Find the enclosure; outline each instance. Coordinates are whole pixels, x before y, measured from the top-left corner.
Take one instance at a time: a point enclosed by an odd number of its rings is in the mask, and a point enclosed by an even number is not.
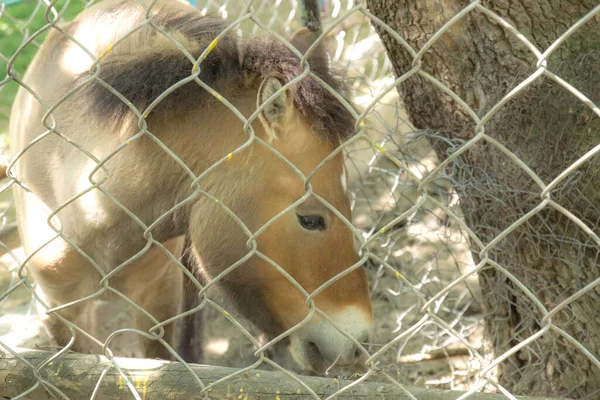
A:
[[[14,173],[14,164],[34,143],[11,153],[8,137],[10,109],[19,87],[29,88],[23,74],[48,33],[54,29],[67,37],[61,26],[98,0],[0,0],[0,132],[6,170],[1,189],[2,227],[0,234],[0,397],[28,399],[63,398],[76,399],[272,398],[527,399],[600,399],[600,270],[597,263],[600,248],[597,176],[600,142],[598,96],[600,77],[600,4],[594,1],[528,0],[515,1],[287,0],[198,0],[192,3],[201,13],[223,19],[243,39],[265,34],[291,47],[290,36],[303,26],[316,33],[315,42],[326,44],[330,62],[348,83],[349,94],[343,103],[353,117],[355,134],[337,148],[344,153],[352,221],[347,221],[357,242],[357,250],[367,274],[375,326],[368,341],[360,343],[364,365],[333,367],[320,375],[305,370],[288,355],[272,357],[276,341],[238,314],[226,298],[213,297],[196,281],[201,301],[194,311],[201,319],[203,364],[185,363],[171,346],[167,349],[177,361],[114,357],[110,343],[122,333],[161,341],[162,320],[146,333],[131,329],[130,313],[141,307],[125,297],[128,308],[96,302],[110,323],[100,326],[95,339],[99,351],[94,355],[71,352],[72,342],[59,346],[51,342],[41,320],[59,315],[39,297],[17,229],[13,190],[27,190],[27,183]],[[152,1],[140,0],[145,23],[153,27]],[[41,136],[60,135],[51,121],[52,103]],[[73,338],[86,334],[77,326],[61,318]],[[314,79],[308,57],[303,57],[303,79]],[[187,312],[182,312],[166,322],[178,329]],[[203,55],[190,66],[189,77],[198,76]],[[90,177],[83,192],[103,189]],[[241,147],[222,157],[219,165],[236,157]],[[238,119],[232,104],[213,93]],[[312,175],[302,177],[309,194]],[[307,305],[316,313],[312,296],[306,296]],[[77,300],[94,303],[99,294]],[[57,207],[56,214],[77,199]],[[100,168],[108,159],[93,160]],[[125,138],[117,153],[133,138]]]

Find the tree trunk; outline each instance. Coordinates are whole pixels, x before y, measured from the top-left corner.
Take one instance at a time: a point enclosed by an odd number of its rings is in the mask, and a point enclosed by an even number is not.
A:
[[[529,289],[547,310],[551,310],[600,276],[598,241],[558,209],[564,207],[596,233],[600,233],[600,199],[597,178],[600,163],[596,155],[572,172],[550,192],[551,203],[525,221],[485,252],[474,242],[471,248],[479,260],[491,259],[480,273],[481,290],[486,294],[487,331],[497,357],[537,333],[547,325],[543,312],[494,262],[507,270]],[[565,88],[546,76],[541,76],[499,109],[484,125],[485,133],[503,145],[521,160],[547,185],[568,167],[600,142],[600,118]],[[423,55],[421,69],[440,81],[454,92],[481,118],[506,95],[537,70],[537,58],[518,38],[479,9],[474,9],[450,27]],[[553,328],[501,364],[500,383],[513,393],[593,399],[600,397],[600,370],[596,365],[600,352],[600,286],[586,288],[585,294],[564,306],[551,319],[552,324],[568,333],[592,354],[591,359]],[[480,140],[451,162],[445,170],[459,194],[467,224],[485,246],[519,219],[542,203],[542,189],[520,166],[489,140]],[[398,87],[415,128],[432,130],[431,142],[442,161],[476,135],[476,124],[458,103],[422,76],[414,75]],[[598,0],[483,0],[480,4],[506,20],[543,52],[563,33],[598,4]],[[398,33],[418,52],[439,28],[471,3],[465,0],[367,0],[369,10]],[[548,58],[547,68],[582,92],[598,105],[600,100],[600,16],[596,15],[573,34]],[[398,76],[412,69],[413,57],[390,34],[375,24]]]

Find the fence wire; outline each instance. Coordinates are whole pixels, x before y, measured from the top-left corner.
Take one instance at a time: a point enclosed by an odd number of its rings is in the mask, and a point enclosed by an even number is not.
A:
[[[226,99],[198,79],[204,55],[194,62],[189,78],[210,91],[243,123],[249,140],[198,175],[191,174],[194,192],[160,217],[165,219],[183,205],[204,197],[216,202],[246,232],[250,252],[206,286],[191,277],[202,300],[193,311],[202,313],[204,362],[214,366],[235,367],[235,371],[212,382],[201,378],[163,338],[167,324],[178,323],[189,313],[174,315],[164,322],[156,319],[114,286],[112,276],[143,256],[151,247],[161,249],[185,275],[187,269],[152,234],[154,224],[145,224],[103,187],[104,180],[93,181],[79,194],[51,211],[56,216],[90,190],[100,191],[142,229],[145,249],[111,271],[101,269],[101,260],[92,260],[49,218],[49,226],[103,276],[96,293],[69,304],[70,308],[112,294],[127,306],[118,308],[98,303],[112,319],[95,332],[86,331],[57,313],[62,307],[50,308],[36,292],[36,286],[26,266],[30,256],[20,247],[11,192],[14,186],[27,190],[27,184],[9,168],[2,192],[2,230],[0,344],[4,352],[28,364],[36,382],[23,388],[12,398],[27,398],[41,387],[59,398],[70,398],[55,374],[56,365],[73,346],[74,338],[86,337],[111,362],[90,391],[97,397],[109,370],[117,370],[124,398],[146,398],[146,390],[123,371],[122,360],[112,355],[118,337],[125,335],[158,341],[172,357],[186,367],[187,380],[196,386],[200,397],[256,368],[277,371],[296,382],[301,391],[320,399],[303,375],[307,373],[288,356],[272,358],[278,342],[303,327],[314,314],[335,324],[313,301],[332,281],[309,293],[288,274],[284,268],[258,249],[257,239],[284,215],[312,195],[351,229],[359,246],[360,261],[331,280],[335,281],[365,263],[373,307],[374,331],[368,342],[355,342],[366,359],[365,366],[331,369],[329,378],[350,378],[358,384],[368,381],[392,383],[410,398],[413,387],[461,390],[467,399],[477,392],[497,392],[510,400],[517,397],[500,383],[498,372],[518,351],[535,346],[536,341],[551,331],[587,357],[600,375],[600,357],[554,322],[553,315],[571,308],[581,295],[597,296],[599,276],[556,304],[547,303],[490,255],[503,239],[544,209],[553,208],[586,233],[597,248],[600,244],[596,226],[587,226],[575,213],[553,201],[552,190],[569,179],[600,150],[598,144],[585,149],[582,156],[548,183],[510,149],[486,134],[485,127],[498,110],[542,76],[559,84],[599,117],[600,109],[590,98],[547,68],[548,57],[587,22],[599,16],[600,6],[594,8],[545,49],[539,49],[505,19],[475,0],[433,34],[422,48],[414,49],[369,11],[364,2],[348,0],[325,0],[321,3],[323,28],[317,40],[327,43],[333,64],[343,72],[359,112],[353,111],[357,135],[339,147],[345,156],[353,221],[348,221],[331,203],[314,193],[310,182],[316,171],[307,176],[252,132],[250,122]],[[440,81],[420,68],[424,55],[457,21],[473,13],[487,16],[525,45],[537,59],[536,71],[481,117]],[[467,226],[461,210],[452,172],[461,155],[483,140],[496,148],[539,185],[539,202],[486,244]],[[305,182],[306,193],[253,233],[226,205],[202,188],[202,178],[241,153],[252,144],[258,144],[277,156]],[[235,314],[229,302],[213,295],[209,289],[253,255],[266,261],[306,297],[310,316],[278,337],[267,337],[249,322]],[[9,5],[0,1],[0,68],[0,127],[6,151],[9,111],[17,89],[28,84],[22,80],[26,68],[50,29],[69,37],[55,22],[72,20],[79,12],[97,2],[69,0],[50,2],[41,0]],[[485,331],[485,316],[494,312],[485,307],[477,273],[491,267],[518,289],[518,296],[529,299],[538,317],[536,334],[525,337],[514,331],[519,343],[500,355],[494,353],[492,332]],[[291,47],[287,40],[301,25],[299,0],[199,0],[197,6],[203,15],[214,15],[230,22],[227,31],[238,31],[243,38],[266,32]],[[470,141],[451,140],[442,133],[416,130],[411,126],[396,89],[417,74],[451,97],[477,126]],[[105,159],[97,159],[83,143],[69,142],[104,172],[110,159],[132,144],[148,137],[184,171],[191,169],[147,128],[144,118],[152,109],[134,111],[139,119],[139,132],[121,142]],[[395,78],[391,64],[373,25],[385,28],[412,57],[413,69]],[[40,321],[47,314],[69,329],[71,341],[63,347],[49,341]],[[23,348],[49,350],[55,354],[35,366],[18,353]],[[126,317],[135,310],[150,319],[153,325],[146,331],[131,328]],[[185,47],[153,21],[150,12],[142,22],[161,32],[186,55]],[[447,158],[440,161],[431,145],[432,138],[452,148]],[[5,163],[10,167],[35,144],[31,143],[11,154],[5,152]],[[43,122],[48,130],[41,136],[61,136],[50,112]],[[51,111],[77,92],[72,90],[55,104],[47,104]],[[353,386],[341,387],[332,397],[350,394]],[[158,98],[159,102],[185,82],[179,82]],[[298,79],[315,76],[308,65]],[[317,166],[316,172],[324,167],[333,155]],[[124,99],[114,88],[104,86],[118,97]],[[98,79],[96,71],[87,80]]]

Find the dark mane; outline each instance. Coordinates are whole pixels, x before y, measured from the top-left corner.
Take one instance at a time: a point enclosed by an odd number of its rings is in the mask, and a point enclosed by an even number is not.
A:
[[[275,74],[287,83],[303,72],[299,58],[283,44],[276,40],[264,37],[254,37],[242,46],[232,34],[221,39],[201,65],[199,78],[230,101],[247,85],[264,77]],[[166,51],[148,46],[132,53],[118,53],[111,57],[107,56],[100,65],[99,77],[126,98],[141,112],[166,90],[192,74],[192,63],[173,45]],[[337,145],[352,136],[354,132],[354,118],[339,101],[312,78],[307,77],[290,87],[295,106],[319,136]],[[164,9],[154,15],[153,21],[171,34],[182,36],[187,40],[186,48],[196,60],[226,26],[221,20],[201,16],[199,12],[189,11],[184,12]],[[121,122],[133,115],[127,104],[100,84],[93,83],[79,93],[81,104],[88,105],[90,113],[102,119]],[[194,82],[189,82],[178,88],[159,103],[148,116],[149,120],[171,112],[188,112],[217,101],[211,94]],[[335,76],[330,67],[327,53],[322,49],[317,49],[308,60],[311,71],[343,96],[345,91],[342,81]],[[152,28],[147,28],[153,30],[147,35],[149,42],[161,34]],[[293,44],[302,52],[306,51],[307,45],[301,41]],[[87,73],[78,78],[81,82],[88,77]]]

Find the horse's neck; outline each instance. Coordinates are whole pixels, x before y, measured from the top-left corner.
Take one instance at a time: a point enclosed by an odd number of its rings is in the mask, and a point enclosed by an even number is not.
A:
[[[245,183],[251,180],[258,167],[257,163],[253,160],[256,143],[238,153],[234,152],[245,144],[250,136],[250,132],[244,132],[244,122],[225,106],[218,103],[179,120],[165,121],[160,139],[176,154],[197,179],[193,179],[180,165],[178,161],[171,161],[164,174],[174,170],[178,172],[164,184],[169,186],[168,190],[161,191],[172,197],[172,203],[178,204],[193,196],[208,198],[212,196],[225,204],[243,201]],[[255,93],[250,92],[239,95],[232,103],[247,118],[255,108],[251,103],[255,98]],[[175,226],[188,228],[188,206],[181,208],[180,212],[174,214]],[[262,129],[259,123],[253,123],[254,135],[263,136]],[[188,203],[193,204],[197,199]]]

